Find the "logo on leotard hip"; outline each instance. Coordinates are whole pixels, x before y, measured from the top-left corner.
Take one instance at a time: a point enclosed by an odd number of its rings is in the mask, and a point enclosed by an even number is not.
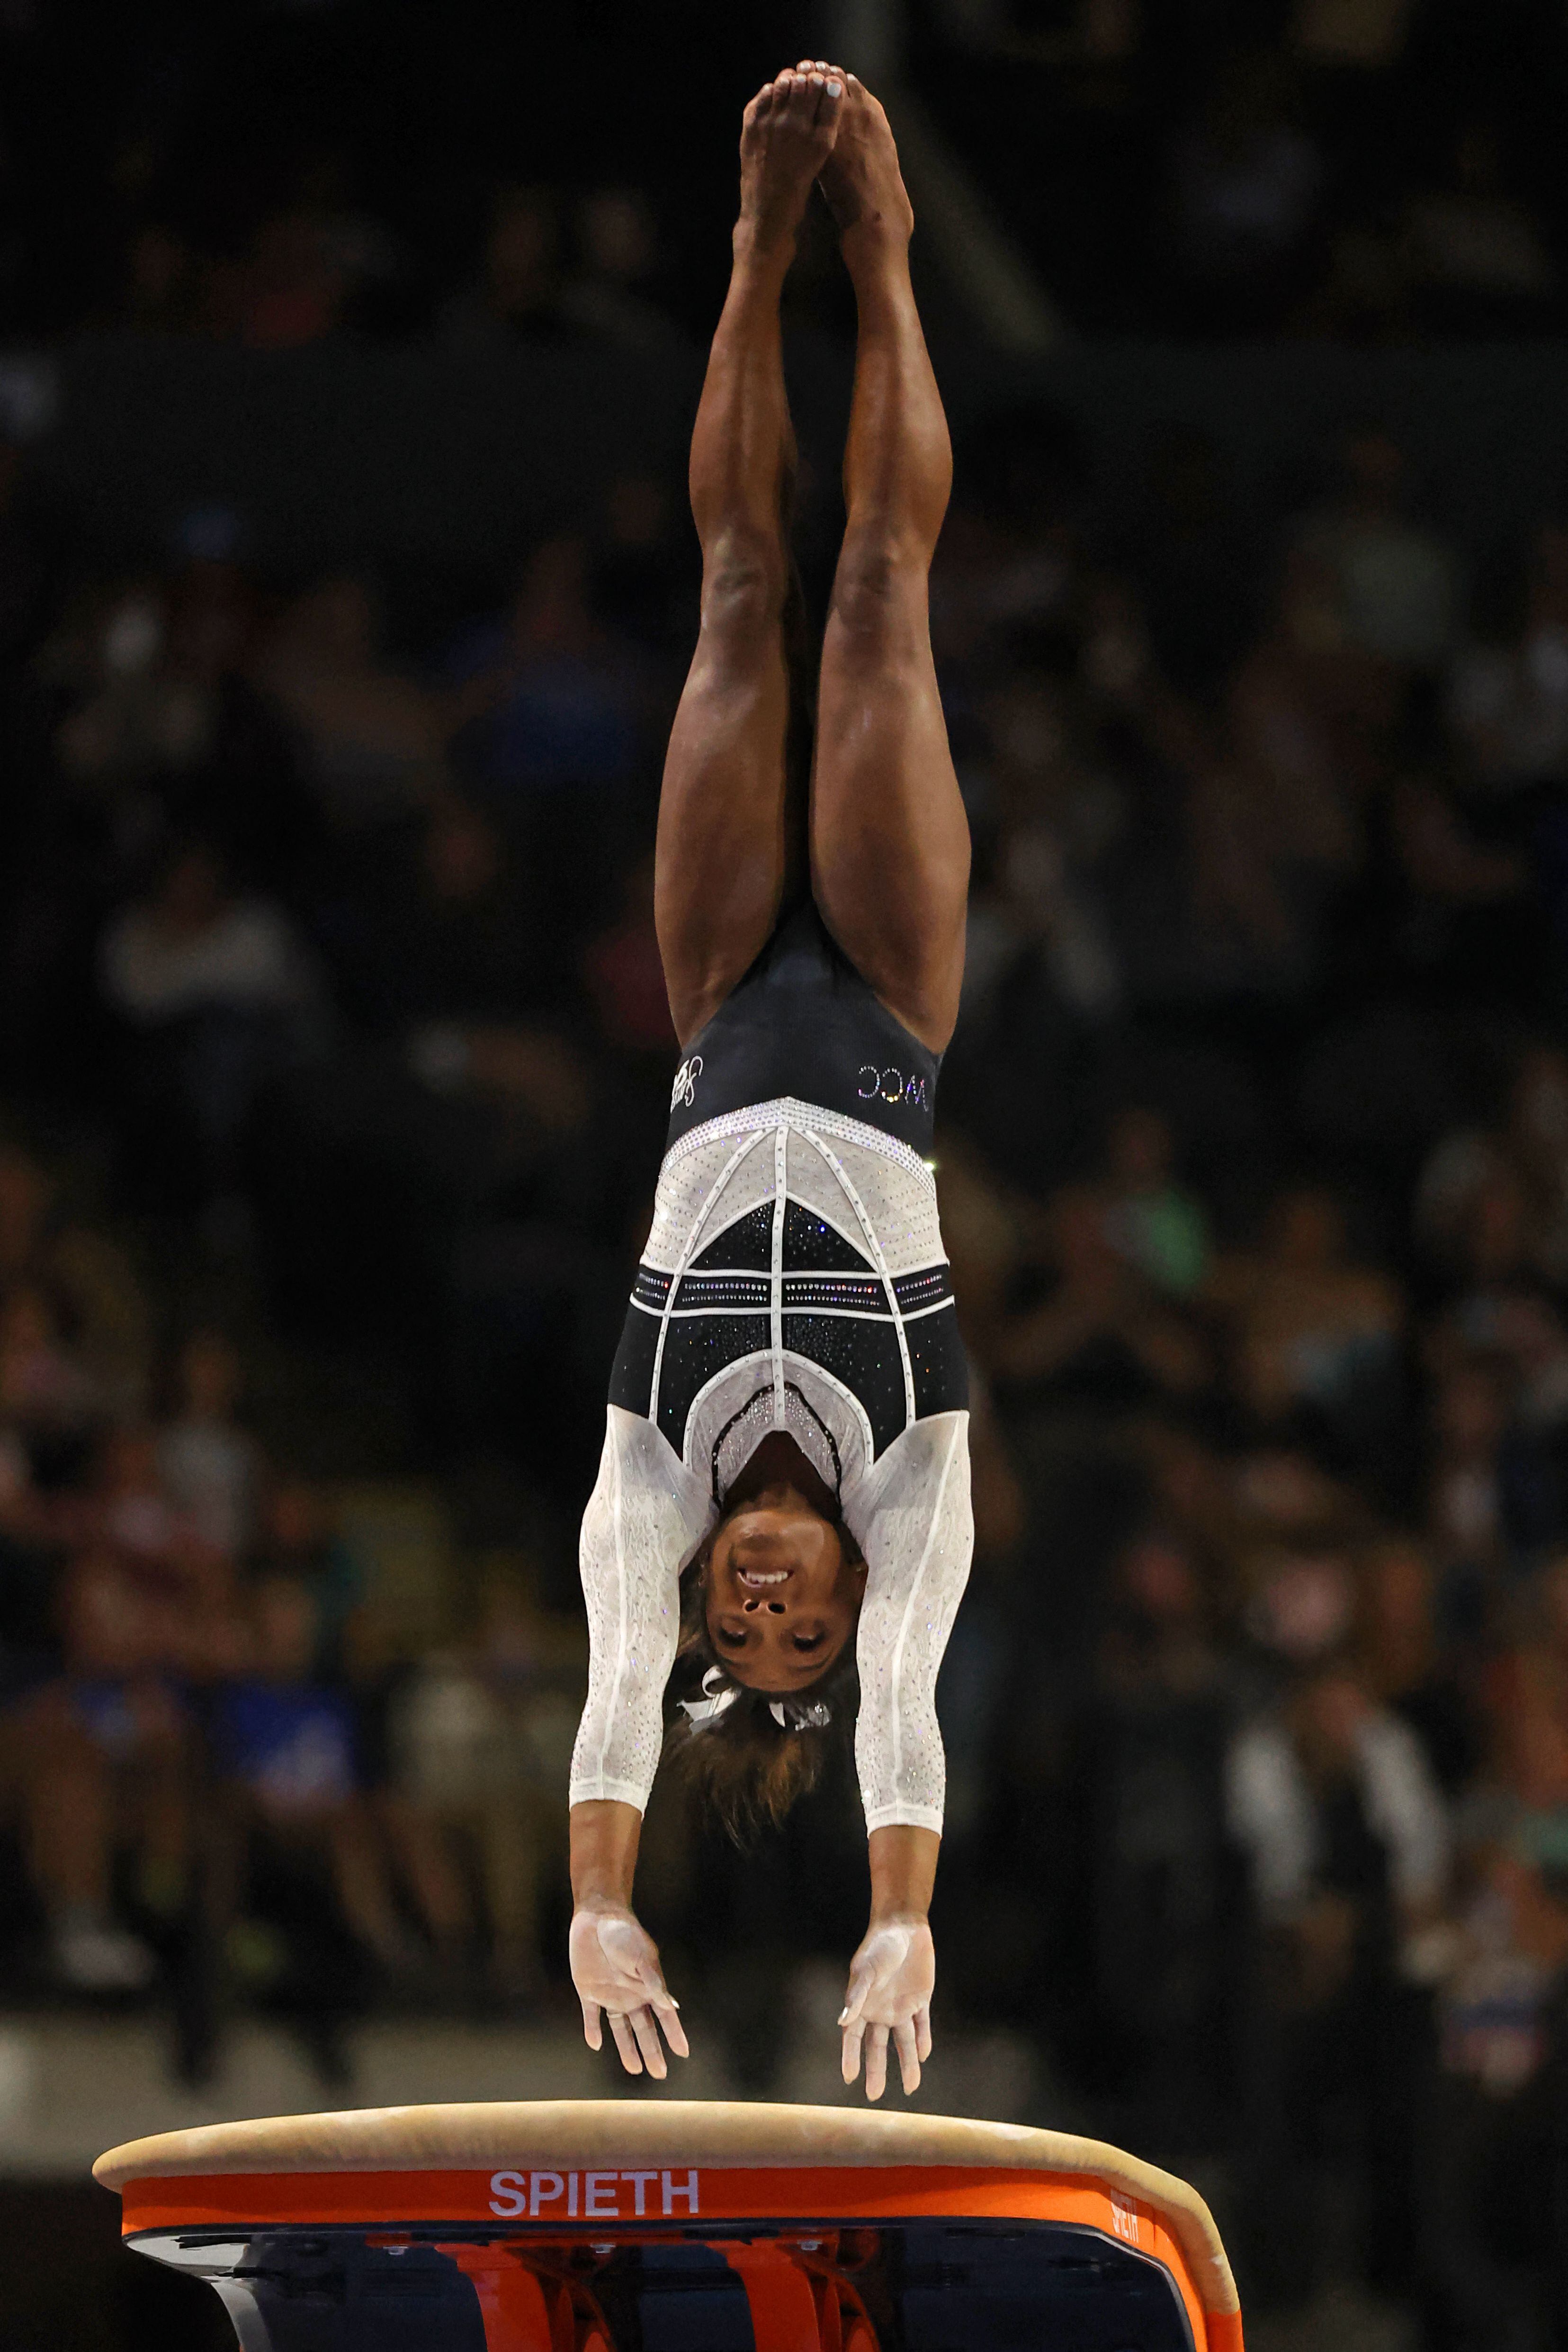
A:
[[[676,1072],[672,1091],[670,1107],[673,1111],[677,1106],[691,1107],[695,1104],[695,1082],[703,1071],[704,1064],[702,1055],[693,1055],[683,1062]]]
[[[925,1082],[918,1074],[906,1075],[896,1067],[862,1065],[857,1074],[857,1094],[861,1100],[878,1098],[889,1104],[900,1104],[923,1112],[927,1107]]]

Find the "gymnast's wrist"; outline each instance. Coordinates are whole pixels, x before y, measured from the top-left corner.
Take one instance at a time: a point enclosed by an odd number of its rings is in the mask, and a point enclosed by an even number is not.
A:
[[[574,1914],[634,1916],[629,1893],[624,1895],[613,1888],[606,1886],[601,1888],[589,1887],[574,1890]]]
[[[633,1807],[612,1801],[593,1801],[572,1806],[570,1816],[570,1872],[574,1905],[579,1909],[631,1911],[642,1818]]]
[[[890,1927],[921,1927],[928,1925],[928,1912],[926,1908],[906,1902],[879,1901],[873,1898],[869,1914],[868,1933]]]
[[[871,1918],[873,1927],[926,1924],[935,1881],[940,1841],[936,1832],[913,1825],[888,1825],[873,1832],[868,1842],[871,1886]]]

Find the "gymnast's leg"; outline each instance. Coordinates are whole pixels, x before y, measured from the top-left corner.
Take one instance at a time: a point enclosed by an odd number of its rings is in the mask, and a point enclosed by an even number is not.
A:
[[[699,641],[671,735],[661,794],[654,909],[674,1024],[683,1045],[706,1023],[766,944],[803,862],[803,815],[790,767],[803,764],[804,689],[789,641],[800,620],[788,548],[788,519],[796,455],[782,370],[779,299],[804,209],[832,146],[845,84],[841,75],[810,67],[783,72],[747,107],[741,143],[741,199],[730,288],[711,352],[690,455],[690,493],[704,562]]]
[[[856,292],[859,323],[856,371],[844,469],[847,523],[832,593],[822,656],[810,825],[812,888],[830,931],[885,1005],[933,1051],[945,1048],[956,1023],[963,966],[970,842],[939,700],[928,631],[927,575],[951,487],[951,456],[946,424],[916,311],[907,261],[913,217],[884,110],[852,75],[848,77],[835,146],[821,176]]]

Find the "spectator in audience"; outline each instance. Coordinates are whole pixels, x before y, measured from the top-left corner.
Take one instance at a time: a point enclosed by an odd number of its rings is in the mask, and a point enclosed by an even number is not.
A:
[[[1263,1249],[1219,1260],[1209,1277],[1207,1297],[1230,1329],[1237,1392],[1257,1423],[1265,1429],[1287,1427],[1298,1417],[1326,1429],[1345,1448],[1358,1452],[1369,1438],[1381,1437],[1396,1405],[1404,1305],[1398,1286],[1382,1270],[1350,1258],[1342,1204],[1327,1191],[1300,1187],[1284,1192],[1271,1207]]]
[[[1343,480],[1339,495],[1303,520],[1295,543],[1301,555],[1320,569],[1332,600],[1328,616],[1344,645],[1400,668],[1433,673],[1454,648],[1459,616],[1459,572],[1453,549],[1435,530],[1407,514],[1407,459],[1398,442],[1380,425],[1365,425],[1349,436],[1343,453]]]
[[[59,1981],[82,1991],[127,1993],[146,1990],[156,1970],[153,1950],[116,1913],[116,1863],[130,1858],[137,1908],[144,1923],[170,1925],[185,1905],[191,1847],[191,1724],[179,1696],[179,1675],[187,1661],[168,1618],[107,1549],[80,1554],[64,1579],[58,1597],[63,1675],[40,1689],[23,1712],[27,1852],[47,1929],[50,1964]]]
[[[1527,1837],[1490,1855],[1470,1908],[1460,1957],[1444,1995],[1442,2070],[1434,2082],[1430,2110],[1419,2299],[1427,2340],[1458,2352],[1531,2352],[1568,2342],[1568,2269],[1565,2264],[1568,2161],[1563,2121],[1568,2114],[1568,1876],[1560,1847],[1540,1852]]]
[[[1228,1823],[1246,1858],[1260,1937],[1246,2090],[1250,2119],[1242,2241],[1253,2256],[1256,2301],[1287,2298],[1310,2287],[1319,2260],[1328,2169],[1346,2175],[1356,2191],[1363,2277],[1400,2284],[1414,2263],[1415,2126],[1421,2026],[1406,1986],[1426,1965],[1421,1937],[1439,1918],[1448,1895],[1449,1832],[1443,1802],[1413,1731],[1371,1697],[1350,1664],[1332,1652],[1302,1672],[1279,1708],[1239,1731],[1226,1764]],[[1355,2116],[1353,2139],[1330,2127],[1334,2109],[1348,2105]]]
[[[1107,1230],[1113,1246],[1161,1290],[1184,1297],[1198,1290],[1206,1273],[1210,1249],[1202,1205],[1176,1181],[1174,1171],[1175,1146],[1168,1124],[1157,1112],[1128,1108],[1113,1119],[1107,1145]]]
[[[68,705],[53,733],[56,756],[78,803],[96,810],[106,829],[113,872],[175,833],[214,843],[256,878],[288,884],[315,849],[317,817],[296,772],[287,729],[246,676],[257,623],[258,592],[237,559],[244,534],[239,515],[223,507],[194,509],[179,519],[171,569],[94,596],[44,650],[43,664]]]
[[[1227,714],[1232,754],[1259,804],[1257,821],[1271,832],[1276,861],[1320,882],[1355,876],[1364,862],[1365,849],[1362,805],[1376,776],[1364,729],[1356,725],[1361,703],[1345,675],[1344,649],[1316,625],[1319,600],[1333,593],[1326,567],[1310,554],[1286,563],[1269,630],[1231,674]]]
[[[212,845],[196,842],[175,849],[149,896],[126,907],[111,922],[101,941],[100,970],[105,1000],[123,1025],[127,1120],[142,1183],[154,1197],[207,1208],[236,1192],[245,1130],[265,1085],[307,1052],[323,1009],[319,973],[283,908],[264,898],[242,896],[234,887],[223,857]]]
[[[1256,331],[1278,320],[1299,290],[1325,185],[1324,158],[1311,138],[1291,121],[1289,61],[1265,47],[1250,46],[1232,51],[1207,86],[1201,116],[1180,132],[1174,152],[1171,227],[1176,256],[1190,307],[1208,331]]]
[[[1300,1671],[1345,1642],[1353,1626],[1356,1596],[1353,1561],[1344,1547],[1320,1534],[1314,1541],[1305,1533],[1293,1543],[1278,1542],[1263,1547],[1243,1563],[1247,1602],[1243,1622],[1271,1681],[1277,1683],[1281,1672]]]
[[[549,188],[513,185],[502,187],[495,194],[477,283],[447,303],[441,320],[445,338],[455,348],[470,351],[504,350],[518,342],[558,341],[571,331],[561,315],[559,262],[560,226],[558,200]]]
[[[1001,1386],[1067,1401],[1127,1407],[1161,1393],[1185,1398],[1202,1392],[1211,1371],[1200,1331],[1177,1308],[1161,1298],[1144,1274],[1118,1251],[1107,1232],[1103,1204],[1089,1188],[1068,1188],[1057,1196],[1049,1219],[1053,1286],[1040,1305],[1015,1307],[988,1342],[987,1360]]]
[[[234,1561],[204,1534],[197,1517],[176,1502],[163,1477],[157,1432],[149,1425],[121,1424],[108,1430],[98,1451],[96,1483],[85,1520],[104,1557],[113,1560],[156,1629],[161,1656],[169,1666],[198,1679],[224,1673],[231,1668],[235,1653]]]
[[[423,1027],[494,1026],[517,1022],[559,1001],[562,985],[550,962],[563,944],[537,878],[493,815],[453,790],[442,789],[383,857],[363,859],[340,879],[318,916],[318,932],[346,1009],[361,1028],[379,1037],[402,1035],[412,1045],[417,1067],[436,1066],[440,1053],[423,1040]]]
[[[66,775],[100,792],[116,793],[167,770],[183,772],[209,750],[214,719],[211,698],[173,674],[168,658],[169,598],[165,582],[153,577],[85,600],[88,608],[70,616],[44,653],[47,674],[71,694],[73,704],[59,722],[53,747]]]
[[[1516,1167],[1500,1154],[1491,1154],[1463,1194],[1453,1224],[1458,1280],[1429,1333],[1428,1352],[1432,1367],[1438,1374],[1468,1360],[1485,1358],[1505,1371],[1514,1385],[1520,1419],[1529,1428],[1549,1431],[1568,1417],[1568,1328],[1542,1269],[1528,1192]]]
[[[1155,1525],[1136,1537],[1115,1563],[1092,1699],[1082,1725],[1080,1769],[1092,1805],[1089,1823],[1092,1968],[1099,2036],[1108,2039],[1146,2133],[1165,2143],[1205,2137],[1218,2105],[1225,2065],[1223,2014],[1229,1971],[1225,1945],[1234,1901],[1222,1801],[1223,1767],[1236,1700],[1215,1635],[1217,1612],[1197,1555],[1178,1538]]]
[[[548,1871],[559,1866],[564,1827],[554,1796],[557,1771],[570,1756],[580,1643],[576,1626],[544,1615],[516,1576],[501,1570],[486,1577],[472,1641],[465,1650],[431,1655],[399,1696],[392,1730],[393,1773],[382,1799],[383,1820],[437,1951],[459,1949],[474,1928],[462,1874],[454,1865],[453,1840],[461,1841],[477,1859],[495,1984],[508,1996],[536,1997],[545,1979],[542,1927]]]
[[[104,1392],[64,1339],[48,1295],[42,1287],[16,1286],[6,1292],[0,1305],[0,1416],[26,1444],[35,1469],[56,1471],[79,1454],[82,1444],[101,1416],[105,1402]]]
[[[572,533],[544,542],[532,556],[506,614],[460,643],[449,661],[449,723],[456,732],[458,759],[470,764],[476,781],[503,805],[572,785],[603,793],[631,779],[641,748],[638,682],[635,661],[601,625],[590,604],[590,552],[584,538]]]
[[[1473,119],[1459,130],[1448,184],[1415,192],[1406,202],[1403,227],[1405,266],[1417,290],[1420,314],[1437,333],[1509,335],[1545,322],[1558,289],[1558,273],[1540,222],[1505,183],[1505,139],[1495,123]]]
[[[213,331],[235,332],[242,342],[259,350],[291,350],[318,341],[342,326],[365,286],[391,273],[392,257],[387,234],[373,219],[344,201],[329,168],[324,184],[302,188],[296,201],[268,214],[258,226],[243,266],[212,272],[209,299]]]
[[[1552,1459],[1510,1407],[1515,1390],[1504,1364],[1479,1358],[1458,1363],[1440,1381],[1432,1405],[1433,1448],[1428,1477],[1427,1522],[1447,1579],[1447,1607],[1471,1637],[1506,1608],[1510,1584],[1544,1544],[1563,1533],[1561,1482]]]
[[[218,1754],[234,1804],[240,1874],[231,1900],[236,1913],[229,1930],[230,1957],[241,1972],[256,1977],[274,2001],[297,2018],[327,2079],[344,2079],[347,2063],[340,2038],[342,2026],[363,1996],[367,1958],[392,1977],[408,1973],[409,1944],[362,1797],[350,1703],[345,1692],[315,1679],[320,1633],[314,1597],[299,1579],[271,1573],[259,1579],[249,1600],[246,1671],[219,1692],[215,1730]]]
[[[1384,1535],[1368,1546],[1362,1559],[1358,1603],[1358,1657],[1361,1677],[1371,1698],[1387,1707],[1415,1733],[1430,1775],[1448,1799],[1456,1800],[1473,1780],[1482,1757],[1475,1691],[1465,1686],[1440,1639],[1437,1581],[1432,1562],[1423,1546],[1406,1535]]]
[[[314,1665],[329,1681],[341,1672],[343,1643],[351,1615],[365,1597],[363,1573],[340,1530],[330,1496],[319,1486],[301,1476],[285,1472],[266,1484],[257,1498],[256,1518],[256,1567],[258,1577],[276,1577],[305,1586],[315,1610],[318,1643]]]
[[[1511,793],[1533,783],[1560,782],[1568,770],[1568,527],[1555,517],[1541,525],[1520,595],[1500,630],[1475,637],[1455,658],[1449,680],[1450,710],[1454,728],[1479,782],[1495,793]]]
[[[1095,762],[1073,700],[1062,684],[1021,672],[988,697],[985,717],[1003,821],[996,875],[1011,942],[1037,942],[1058,997],[1083,1019],[1100,1022],[1115,1013],[1124,998],[1125,975],[1106,917],[1099,868],[1125,821],[1124,800],[1114,780]]]
[[[235,1349],[220,1331],[201,1329],[191,1336],[181,1351],[177,1369],[178,1391],[173,1415],[158,1433],[157,1455],[161,1482],[170,1499],[214,1551],[236,1563],[247,1559],[256,1536],[265,1463],[256,1442],[235,1420],[244,1387],[244,1369]]]
[[[0,1144],[0,1294],[28,1286],[43,1291],[73,1337],[75,1355],[113,1405],[131,1412],[142,1407],[151,1362],[151,1305],[140,1273],[124,1248],[102,1223],[67,1210],[55,1178],[36,1157],[13,1145]]]
[[[424,686],[389,661],[382,642],[382,621],[375,591],[365,579],[350,574],[323,579],[287,606],[254,656],[250,677],[277,705],[302,740],[307,778],[335,828],[352,834],[405,817],[434,778],[443,741],[439,702]]]
[[[689,352],[687,341],[643,289],[657,267],[658,228],[646,194],[634,187],[602,187],[582,197],[575,211],[578,272],[565,286],[560,301],[561,317],[570,325],[614,348],[653,355],[680,355]]]

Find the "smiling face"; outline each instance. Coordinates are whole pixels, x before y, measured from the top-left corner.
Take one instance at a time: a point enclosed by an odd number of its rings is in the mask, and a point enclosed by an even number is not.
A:
[[[705,1587],[705,1620],[715,1654],[733,1681],[777,1694],[800,1691],[818,1680],[835,1662],[853,1631],[866,1574],[864,1563],[850,1560],[839,1529],[790,1486],[779,1483],[746,1501],[721,1524],[710,1554]]]

